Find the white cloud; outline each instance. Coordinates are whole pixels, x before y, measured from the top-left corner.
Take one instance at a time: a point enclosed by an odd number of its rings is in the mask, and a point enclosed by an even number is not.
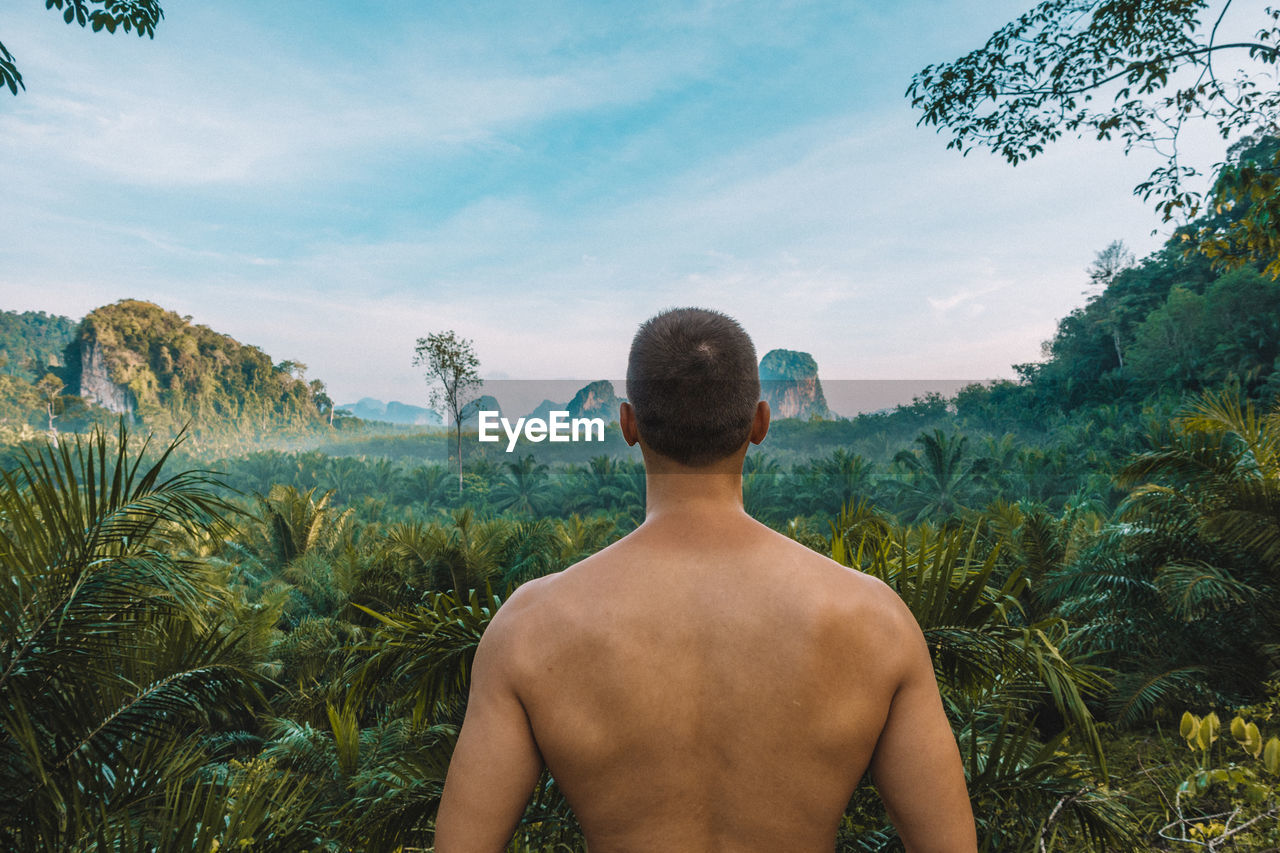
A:
[[[605,107],[642,102],[663,89],[704,71],[705,59],[695,51],[672,51],[670,44],[624,48],[605,55],[569,55],[541,69],[507,68],[501,57],[483,54],[456,59],[453,65],[425,61],[421,45],[392,44],[355,68],[348,64],[327,67],[252,42],[231,53],[192,28],[209,22],[198,15],[169,15],[163,38],[148,44],[146,54],[122,56],[122,38],[81,41],[81,52],[57,52],[45,46],[64,33],[35,15],[17,23],[14,44],[23,44],[22,67],[31,84],[18,110],[0,114],[0,153],[11,163],[29,162],[41,169],[75,167],[74,179],[109,180],[155,188],[195,187],[213,184],[270,184],[321,181],[395,151],[423,157],[446,155],[460,147],[497,150],[519,146],[503,136],[518,128]],[[119,75],[101,71],[116,61],[152,70],[144,85],[122,85]],[[447,45],[433,45],[444,57],[456,53]]]
[[[278,45],[247,23],[220,41],[190,31],[175,9],[156,43],[92,38],[83,52],[64,51],[23,23],[12,32],[32,88],[0,115],[0,159],[6,170],[0,217],[10,223],[0,240],[0,299],[6,308],[39,308],[77,315],[124,296],[147,298],[282,357],[299,358],[341,398],[421,399],[422,381],[409,362],[415,337],[445,327],[475,339],[484,370],[516,377],[619,377],[635,324],[664,306],[708,303],[740,318],[764,351],[777,347],[810,350],[830,379],[1009,376],[1011,363],[1034,359],[1057,319],[1080,302],[1084,268],[1096,250],[1121,237],[1141,255],[1154,246],[1152,213],[1128,193],[1151,163],[1100,144],[1066,142],[1016,170],[980,152],[962,159],[924,128],[894,91],[889,109],[866,109],[888,83],[877,78],[838,106],[799,117],[752,113],[759,125],[708,137],[723,143],[684,153],[664,118],[631,109],[678,89],[695,126],[703,104],[695,90],[725,69],[746,74],[758,53],[732,54],[741,44],[783,44],[808,30],[768,32],[762,25],[778,8],[710,2],[683,19],[672,8],[644,8],[617,22],[612,11],[519,20],[498,31],[415,30],[327,53],[310,41]],[[561,174],[546,163],[574,150],[553,145],[554,134],[576,132],[569,119],[630,122],[609,156],[575,162]],[[426,173],[470,169],[477,187],[418,192],[392,170],[406,162]],[[514,163],[512,183],[486,182],[487,168],[505,159]],[[555,173],[544,185],[533,180],[539,167]]]

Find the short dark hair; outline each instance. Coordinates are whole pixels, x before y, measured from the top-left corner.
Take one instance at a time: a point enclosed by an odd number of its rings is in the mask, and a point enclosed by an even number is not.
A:
[[[628,399],[634,410],[640,435],[651,449],[683,465],[702,467],[731,455],[747,441],[761,392],[754,344],[738,322],[719,312],[696,308],[679,308],[665,311],[644,322],[635,334],[629,356],[626,382]]]

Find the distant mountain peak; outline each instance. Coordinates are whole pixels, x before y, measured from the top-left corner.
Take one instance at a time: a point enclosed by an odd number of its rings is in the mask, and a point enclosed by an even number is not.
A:
[[[617,422],[620,401],[611,382],[607,380],[598,380],[589,383],[578,390],[569,402],[563,403],[546,399],[525,417],[547,419],[551,411],[568,411],[571,417],[602,417],[608,423]]]
[[[579,390],[565,408],[569,412],[571,417],[603,417],[608,422],[617,420],[620,401],[611,382],[607,380],[598,380],[588,384]]]
[[[407,425],[440,425],[444,421],[438,413],[430,409],[397,401],[384,402],[373,397],[363,397],[357,403],[340,405],[336,408],[362,420]]]
[[[784,349],[775,349],[768,352],[760,361],[759,374],[763,398],[768,402],[775,418],[831,418],[831,413],[826,401],[818,375],[818,368],[815,360],[809,353]]]

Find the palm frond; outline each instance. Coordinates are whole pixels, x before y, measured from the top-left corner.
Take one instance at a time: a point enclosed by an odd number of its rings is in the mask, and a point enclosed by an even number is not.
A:
[[[1114,692],[1108,702],[1110,714],[1120,725],[1130,726],[1148,718],[1153,709],[1159,706],[1172,707],[1189,704],[1204,691],[1204,668],[1197,666],[1185,666],[1164,670],[1120,673],[1114,680]]]
[[[364,647],[373,654],[353,674],[356,693],[367,694],[380,684],[396,684],[402,700],[412,708],[414,719],[421,721],[436,703],[465,697],[470,679],[471,665],[481,636],[504,599],[489,589],[473,590],[463,601],[448,593],[434,593],[427,603],[411,611],[384,615],[362,608],[382,624]]]
[[[1171,563],[1159,569],[1155,576],[1155,585],[1166,605],[1175,617],[1183,621],[1191,621],[1213,612],[1244,602],[1257,595],[1257,591],[1249,585],[1238,580],[1225,568],[1201,561],[1182,563]]]

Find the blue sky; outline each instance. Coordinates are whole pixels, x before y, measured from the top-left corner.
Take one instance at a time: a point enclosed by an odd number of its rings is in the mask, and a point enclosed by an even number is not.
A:
[[[305,362],[341,403],[366,396],[422,403],[425,384],[410,363],[415,337],[449,327],[474,340],[485,375],[515,379],[621,377],[635,325],[664,306],[700,304],[737,316],[763,351],[781,346],[812,352],[825,380],[1010,377],[1010,364],[1037,359],[1058,318],[1084,301],[1085,267],[1110,240],[1123,239],[1141,256],[1162,240],[1156,215],[1130,194],[1156,161],[1113,145],[1070,141],[1016,170],[982,151],[963,159],[917,120],[903,94],[913,71],[979,46],[990,32],[1025,8],[1027,1],[875,3],[821,2],[352,4],[169,0],[155,41],[82,32],[31,0],[0,11],[0,38],[17,57],[28,91],[0,103],[0,308],[81,315],[126,296],[150,300],[272,354]],[[1204,143],[1204,164],[1220,159],[1224,144]]]

